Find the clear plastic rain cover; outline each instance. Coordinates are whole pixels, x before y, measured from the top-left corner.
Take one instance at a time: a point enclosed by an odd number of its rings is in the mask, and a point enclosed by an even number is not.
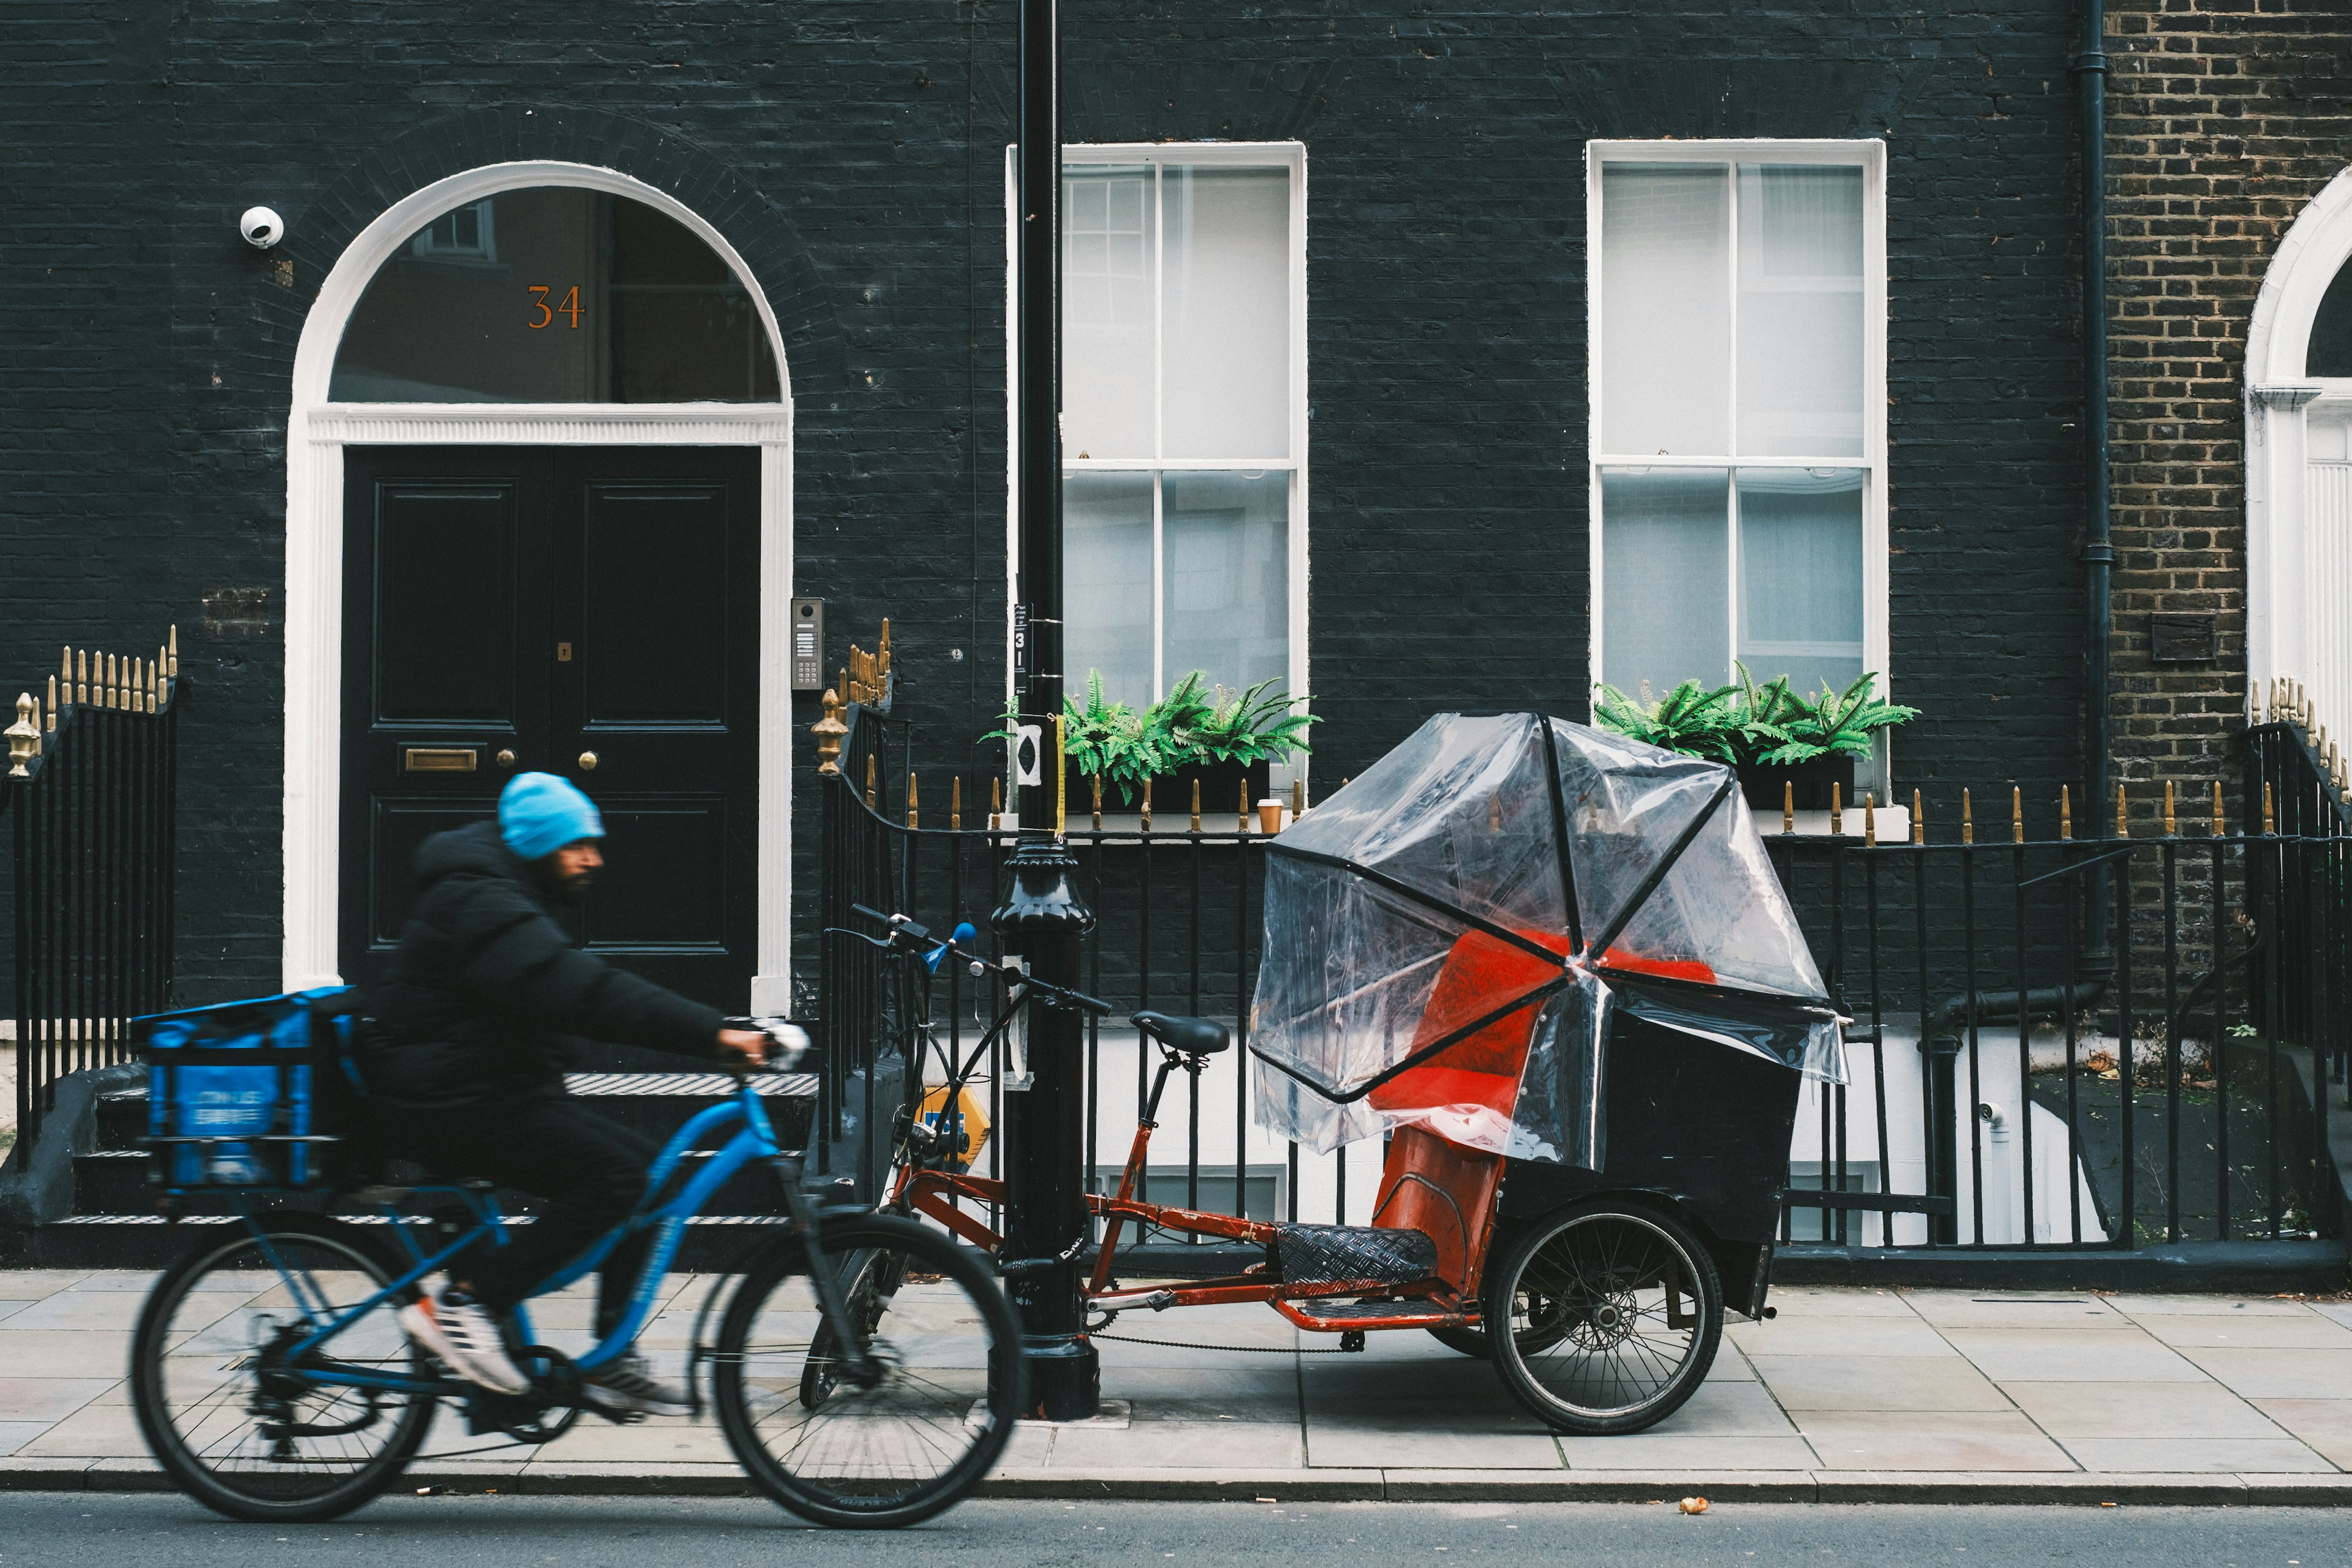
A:
[[[1259,1123],[1322,1152],[1399,1126],[1420,1125],[1469,1148],[1599,1169],[1605,1155],[1604,1049],[1613,1009],[1842,1083],[1842,1040],[1819,973],[1727,768],[1544,716],[1442,714],[1274,841],[1265,892],[1265,948],[1250,1030]]]

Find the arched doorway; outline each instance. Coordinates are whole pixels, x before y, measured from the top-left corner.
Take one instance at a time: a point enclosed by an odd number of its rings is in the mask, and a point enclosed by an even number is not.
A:
[[[586,934],[635,968],[735,1006],[782,1007],[789,990],[789,692],[783,629],[791,579],[791,388],[775,317],[742,258],[710,224],[659,189],[609,169],[540,160],[480,167],[422,188],[380,215],[341,253],[307,318],[295,358],[289,435],[284,980],[290,988],[338,980],[404,915],[406,850],[431,829],[483,811],[514,770],[568,773],[604,803],[616,860],[635,866],[635,887],[607,881]]]
[[[2274,679],[2290,679],[2305,688],[2330,736],[2352,736],[2352,168],[2323,188],[2287,231],[2267,269],[2250,328],[2246,364],[2246,432],[2249,707],[2258,714]]]

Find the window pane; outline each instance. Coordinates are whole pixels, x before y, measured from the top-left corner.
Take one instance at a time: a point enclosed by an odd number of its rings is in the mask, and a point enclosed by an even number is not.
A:
[[[1066,690],[1084,700],[1088,670],[1101,671],[1107,699],[1139,707],[1152,701],[1152,637],[1151,477],[1147,474],[1071,474],[1065,478],[1065,668]]]
[[[1171,167],[1162,170],[1162,218],[1166,226],[1164,295],[1164,456],[1198,458],[1284,458],[1289,456],[1290,384],[1289,185],[1285,169],[1202,169]]]
[[[1744,470],[1738,473],[1740,563],[1739,657],[1758,681],[1786,674],[1793,687],[1809,694],[1825,684],[1841,690],[1864,671],[1863,473],[1857,470]]]
[[[1710,456],[1729,450],[1729,180],[1725,165],[1624,164],[1605,166],[1602,184],[1602,449],[1614,454]]]
[[[1064,175],[1064,447],[1066,458],[1149,458],[1154,456],[1152,305],[1153,228],[1151,171],[1148,167],[1088,168]]]
[[[1601,679],[1635,695],[1645,679],[1658,697],[1687,679],[1713,688],[1729,679],[1727,479],[1720,469],[1689,473],[1602,473],[1604,620]]]
[[[2306,350],[2305,374],[2311,376],[2339,377],[2352,376],[2352,264],[2348,264],[2336,274],[2318,307]]]
[[[1759,456],[1860,456],[1863,452],[1863,171],[1857,166],[1739,166],[1738,450]]]
[[[1202,670],[1210,680],[1238,689],[1272,678],[1286,686],[1288,668],[1286,535],[1289,475],[1281,471],[1262,474],[1169,473],[1162,476],[1166,658],[1162,675],[1169,687],[1192,669]]]
[[[693,232],[652,206],[576,187],[538,187],[505,192],[430,220],[376,272],[352,315],[338,349],[329,394],[334,401],[514,402],[775,401],[781,397],[780,374],[764,325],[750,295],[722,258]]]

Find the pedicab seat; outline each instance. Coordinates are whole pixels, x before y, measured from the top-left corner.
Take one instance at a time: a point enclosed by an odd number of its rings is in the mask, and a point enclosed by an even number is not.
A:
[[[1133,1014],[1130,1020],[1145,1035],[1175,1052],[1196,1059],[1226,1050],[1231,1046],[1231,1032],[1223,1026],[1206,1018],[1167,1015],[1150,1010]]]

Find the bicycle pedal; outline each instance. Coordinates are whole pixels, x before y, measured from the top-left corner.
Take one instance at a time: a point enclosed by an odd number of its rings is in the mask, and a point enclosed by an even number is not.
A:
[[[648,1418],[646,1412],[632,1410],[608,1410],[593,1403],[583,1403],[581,1407],[614,1426],[627,1426],[640,1424]]]

